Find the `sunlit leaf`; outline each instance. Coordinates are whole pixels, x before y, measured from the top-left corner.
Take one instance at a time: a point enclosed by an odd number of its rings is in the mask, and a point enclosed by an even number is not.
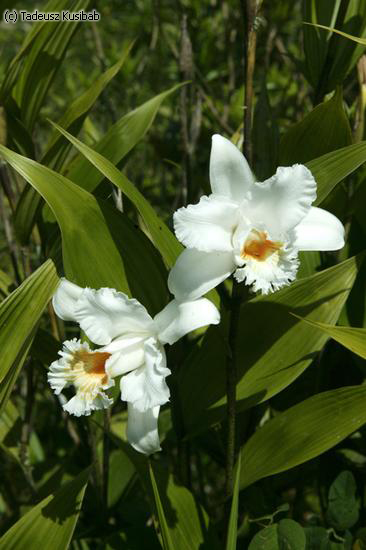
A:
[[[63,486],[55,493],[48,496],[28,512],[4,534],[0,541],[0,550],[21,550],[25,548],[32,550],[68,550],[79,514],[90,470],[86,470],[73,480]]]
[[[58,279],[53,263],[48,260],[17,289],[6,298],[0,305],[0,345],[2,352],[2,359],[0,365],[0,411],[5,405],[31,344],[35,329],[44,309],[57,287]]]
[[[233,494],[229,521],[228,528],[226,546],[226,550],[236,550],[237,546],[237,540],[238,518],[239,496],[240,487],[241,463],[241,454],[239,452],[237,462],[235,466],[234,479],[234,489]]]
[[[242,449],[243,465],[241,479],[241,488],[247,486],[264,477],[288,470],[319,455],[337,444],[343,439],[356,430],[366,422],[366,410],[365,406],[366,386],[351,386],[321,393],[310,398],[279,414],[269,421],[252,436]]]
[[[183,248],[176,238],[161,219],[158,216],[150,204],[134,185],[127,179],[125,175],[121,172],[106,158],[86,145],[55,124],[54,125],[100,172],[125,193],[138,210],[144,221],[155,245],[162,255],[167,265],[171,266]]]
[[[317,328],[353,352],[365,359],[366,359],[366,329],[349,327],[334,326],[307,319],[303,319],[298,316],[298,317],[308,324]]]
[[[0,145],[0,153],[3,158],[39,192],[47,202],[55,215],[62,233],[62,245],[64,266],[66,275],[69,279],[81,286],[88,286],[96,288],[103,286],[110,286],[129,293],[129,289],[124,270],[122,260],[110,235],[103,216],[95,197],[64,177],[48,168],[13,152]]]
[[[299,280],[287,287],[271,295],[256,297],[242,306],[241,311],[238,341],[238,379],[237,388],[238,410],[242,410],[264,401],[281,391],[297,378],[311,363],[326,342],[327,336],[316,328],[297,320],[291,313],[329,324],[335,324],[351,289],[361,260],[357,257],[351,259],[314,275]],[[180,372],[180,391],[184,420],[187,432],[193,433],[223,419],[226,413],[225,400],[225,365],[227,349],[221,322],[220,327],[210,327],[201,346],[188,357]]]

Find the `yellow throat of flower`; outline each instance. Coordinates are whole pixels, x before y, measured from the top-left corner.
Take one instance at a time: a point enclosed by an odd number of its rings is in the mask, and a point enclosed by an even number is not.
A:
[[[244,260],[250,258],[254,259],[258,261],[264,261],[277,251],[280,250],[283,245],[283,242],[275,242],[267,239],[267,233],[264,231],[260,231],[253,228],[249,234],[246,240],[243,245],[241,252],[241,256]]]
[[[102,378],[101,382],[102,384],[106,383],[107,379],[105,368],[105,364],[107,360],[112,354],[105,352],[91,352],[80,350],[75,352],[71,366],[72,369],[77,368],[82,368],[86,374],[91,375],[97,376]]]

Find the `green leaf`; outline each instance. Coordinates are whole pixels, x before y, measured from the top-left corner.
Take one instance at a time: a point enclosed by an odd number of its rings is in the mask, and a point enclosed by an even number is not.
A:
[[[302,319],[301,317],[297,316],[300,319],[322,331],[348,349],[365,359],[366,359],[366,329],[361,328],[357,328],[334,326],[310,320]]]
[[[23,61],[23,65],[13,92],[16,100],[21,110],[21,118],[27,129],[31,131],[37,118],[40,109],[67,50],[69,44],[80,23],[76,21],[67,22],[61,21],[57,22],[49,22],[43,26],[33,43],[27,56]],[[50,2],[46,8],[47,11],[61,11],[65,8],[75,12],[87,8],[90,0],[74,0],[71,6],[69,1],[60,1]]]
[[[248,550],[305,550],[306,538],[303,528],[296,522],[290,519],[283,519],[277,524],[270,525],[257,533],[250,544]]]
[[[295,313],[301,317],[330,324],[335,324],[354,282],[361,260],[356,257],[309,277],[298,280],[289,286],[271,295],[257,297],[244,304],[241,309],[238,340],[238,364],[237,403],[238,411],[246,409],[266,400],[275,395],[294,381],[310,364],[323,347],[327,339],[327,335],[323,334],[316,328],[299,321],[289,313]],[[219,327],[210,327],[201,345],[186,360],[180,372],[179,386],[185,426],[187,433],[193,434],[223,419],[226,413],[225,381],[226,343],[221,322]]]
[[[213,550],[217,549],[217,543],[212,534],[208,532],[208,525],[209,521],[206,513],[193,496],[185,487],[177,485],[174,481],[172,476],[161,467],[159,469],[154,463],[154,469],[150,461],[149,465],[151,482],[155,499],[155,503],[158,515],[163,541],[164,550],[191,550],[194,548],[199,548]]]
[[[320,156],[351,144],[352,138],[349,122],[344,111],[343,104],[342,89],[339,87],[331,99],[317,106],[299,122],[292,126],[284,135],[280,144],[280,165],[291,165],[295,163],[305,163]]]
[[[358,520],[359,516],[359,502],[357,501],[356,494],[357,486],[353,474],[349,471],[342,471],[337,477],[330,487],[328,498],[327,520],[336,530],[345,530],[353,527]]]
[[[156,96],[143,104],[134,110],[125,115],[112,126],[105,135],[94,147],[95,151],[109,160],[112,164],[117,165],[127,154],[144,136],[149,129],[163,101],[176,91],[182,85],[180,84]],[[103,173],[93,167],[84,152],[80,149],[81,153],[73,161],[69,167],[67,175],[73,181],[90,192],[94,190],[104,178]],[[73,136],[68,136],[65,134],[68,139]]]
[[[245,487],[262,478],[287,470],[314,458],[337,444],[343,439],[355,431],[366,422],[366,410],[365,406],[366,386],[351,386],[321,393],[310,398],[279,414],[255,432],[242,449],[243,466],[241,480],[241,488]]]
[[[335,0],[334,2],[322,1],[314,2],[311,0],[306,0],[302,3],[303,9],[303,17],[305,23],[312,22],[304,25],[303,32],[305,60],[304,59],[306,77],[315,89],[323,73],[323,66],[327,55],[329,42],[332,33],[327,34],[317,31],[315,22],[319,21],[325,24],[333,25],[335,24],[341,0]]]
[[[54,494],[49,495],[27,513],[4,534],[0,541],[0,550],[34,550],[41,548],[45,550],[68,550],[79,514],[90,470],[86,470],[73,480],[63,486]]]
[[[62,128],[69,129],[73,134],[78,133],[82,125],[84,119],[110,81],[119,73],[130,52],[134,42],[132,42],[125,47],[118,62],[108,69],[98,77],[88,89],[73,101],[59,120],[58,123]],[[55,170],[60,167],[60,158],[63,159],[68,148],[69,142],[62,137],[57,131],[54,131],[47,145],[45,154],[42,159],[42,164],[49,165],[52,158],[52,166]],[[54,158],[57,153],[57,159]]]
[[[345,147],[324,155],[305,164],[309,168],[317,182],[317,197],[314,203],[314,207],[318,205],[323,201],[336,185],[355,170],[366,161],[366,141]]]
[[[315,23],[310,23],[315,27],[326,30],[333,33],[333,32],[338,34],[361,45],[366,45],[366,38],[362,38],[354,36],[334,28],[319,24]]]
[[[0,153],[3,158],[41,194],[54,212],[62,233],[62,241],[63,259],[66,276],[72,281],[84,287],[89,286],[95,288],[103,286],[110,286],[129,294],[129,289],[124,270],[122,260],[110,235],[103,216],[95,197],[59,174],[46,167],[9,150],[0,145]]]
[[[163,309],[169,300],[169,294],[167,286],[167,279],[168,275],[161,256],[151,242],[141,230],[131,222],[127,216],[119,211],[106,201],[99,200],[98,202],[106,221],[111,235],[124,262],[126,276],[132,296],[139,300],[148,310],[151,315],[155,315]]]
[[[63,115],[58,122],[64,128],[69,129],[76,134],[78,133],[86,116],[108,83],[114,78],[121,68],[129,53],[133,43],[125,48],[118,62],[107,70],[97,78],[90,88],[74,100]],[[32,186],[26,186],[21,195],[17,205],[15,219],[15,225],[18,237],[22,244],[27,244],[33,227],[43,202],[41,197]],[[58,132],[54,131],[43,155],[41,162],[57,171],[61,168],[64,159],[67,154],[71,144],[64,138]]]
[[[58,278],[53,264],[49,259],[17,289],[8,296],[0,305],[0,344],[2,352],[2,358],[0,366],[0,412],[5,405],[9,396],[32,341],[35,329],[44,309],[57,287]]]
[[[141,215],[155,245],[163,256],[164,260],[168,267],[172,265],[183,248],[173,234],[158,216],[150,204],[138,190],[109,160],[98,153],[78,140],[59,126],[55,124],[54,125],[100,172],[119,188],[120,188],[135,206]]]
[[[236,550],[237,544],[238,513],[239,500],[240,484],[239,486],[241,471],[241,453],[239,453],[237,461],[235,468],[234,477],[234,489],[232,498],[232,502],[229,521],[226,546],[226,550]]]

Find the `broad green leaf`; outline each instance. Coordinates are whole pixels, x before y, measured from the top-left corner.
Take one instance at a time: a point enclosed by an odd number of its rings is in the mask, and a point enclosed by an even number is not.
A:
[[[19,413],[18,413],[17,409],[10,399],[8,400],[6,405],[3,410],[0,416],[0,443],[2,443],[6,437],[9,432],[12,428],[19,417]]]
[[[131,483],[132,480],[135,475],[135,469],[131,461],[123,450],[115,450],[110,454],[108,484],[108,507],[114,506]]]
[[[143,137],[149,129],[163,101],[176,91],[182,85],[178,85],[156,96],[121,118],[111,127],[105,135],[94,147],[95,151],[109,160],[112,164],[117,165],[127,154]],[[95,189],[104,178],[104,174],[93,167],[82,151],[71,164],[67,172],[68,177],[77,184],[91,192]]]
[[[307,162],[306,165],[311,171],[317,182],[317,197],[314,203],[314,207],[318,205],[323,201],[336,185],[355,170],[366,161],[366,141],[360,143],[351,145],[326,154],[316,159]]]
[[[0,271],[0,294],[3,296],[1,297],[6,296],[9,294],[11,285],[14,284],[11,278],[8,274],[1,270]]]
[[[305,462],[321,454],[335,445],[362,426],[366,421],[366,410],[365,406],[366,386],[350,386],[321,393],[310,398],[279,414],[255,432],[242,449],[242,457],[243,463],[241,481],[241,488],[245,487],[262,478],[287,470]]]
[[[226,545],[226,550],[236,550],[237,546],[238,513],[239,500],[241,467],[241,453],[239,452],[234,474],[234,488],[231,507],[228,529]]]
[[[2,352],[2,358],[0,366],[0,411],[5,405],[32,341],[35,329],[43,311],[57,287],[58,278],[53,264],[49,259],[17,289],[8,296],[0,305],[0,345]]]
[[[23,61],[23,65],[14,89],[14,96],[21,110],[21,118],[27,129],[31,131],[37,118],[40,109],[67,50],[69,44],[80,23],[76,21],[60,21],[58,22],[49,22],[43,26],[29,50],[27,57]],[[73,12],[88,8],[89,0],[59,1],[55,0],[46,7],[47,11],[61,11],[65,8]]]
[[[4,534],[0,541],[0,550],[34,550],[41,548],[45,550],[68,550],[80,510],[90,470],[86,470],[73,480],[63,486],[54,494],[49,495],[27,513]]]
[[[126,276],[132,296],[139,300],[148,310],[151,315],[154,315],[162,310],[169,300],[169,293],[167,287],[167,280],[168,274],[160,255],[149,239],[138,227],[134,225],[126,215],[120,212],[108,202],[99,200],[98,202],[104,216],[111,235],[124,262]]]
[[[174,481],[173,477],[161,467],[154,465],[154,469],[150,461],[150,476],[155,499],[155,503],[159,519],[164,546],[164,550],[191,550],[194,548],[200,548],[210,550],[215,550],[217,547],[216,540],[211,533],[208,533],[208,517],[206,513],[193,496],[185,487],[177,485]]]
[[[303,319],[298,316],[299,319],[301,319],[308,324],[317,328],[353,352],[365,359],[366,359],[366,329],[336,326],[329,325],[324,323],[316,322],[312,320]]]
[[[333,97],[329,100],[317,106],[299,122],[292,126],[284,135],[281,140],[280,147],[280,165],[291,165],[295,163],[305,163],[320,156],[351,144],[352,138],[350,126],[343,107],[342,89],[339,87]]]
[[[356,497],[357,486],[353,474],[349,471],[342,471],[337,477],[330,487],[328,497],[327,520],[335,529],[343,531],[352,527],[358,521],[359,515],[359,503]]]
[[[238,342],[238,377],[237,390],[238,410],[243,410],[268,399],[289,385],[308,367],[327,341],[327,335],[297,319],[289,313],[295,313],[301,317],[330,324],[335,324],[351,289],[361,260],[356,257],[309,277],[298,280],[289,286],[271,295],[256,297],[242,306],[240,320]],[[226,413],[225,400],[225,378],[226,344],[221,323],[219,327],[210,327],[201,345],[187,359],[180,371],[179,387],[186,431],[192,434],[224,418]]]
[[[61,230],[64,267],[66,275],[70,280],[82,286],[88,286],[96,288],[103,286],[108,286],[130,293],[124,270],[122,260],[109,233],[103,216],[95,197],[64,177],[48,168],[9,150],[0,145],[0,153],[3,158],[41,194],[49,205],[55,215]]]
[[[306,536],[304,530],[298,523],[291,519],[283,519],[278,523],[269,526],[258,532],[250,543],[248,550],[305,550],[306,544]]]
[[[69,129],[76,134],[78,133],[86,116],[106,86],[120,70],[130,51],[132,44],[130,44],[124,50],[119,61],[99,76],[89,89],[74,100],[62,116],[58,122],[64,128]],[[18,202],[15,217],[15,225],[18,237],[22,244],[27,244],[33,227],[43,202],[41,197],[32,186],[26,186],[23,191]],[[61,168],[64,159],[71,145],[59,132],[54,131],[43,155],[41,162],[57,171]]]
[[[132,183],[127,179],[125,175],[121,172],[107,159],[89,147],[55,124],[54,125],[100,172],[119,188],[120,188],[135,206],[141,215],[155,245],[162,255],[168,267],[172,265],[183,248],[173,234],[162,220],[158,216],[150,204]]]

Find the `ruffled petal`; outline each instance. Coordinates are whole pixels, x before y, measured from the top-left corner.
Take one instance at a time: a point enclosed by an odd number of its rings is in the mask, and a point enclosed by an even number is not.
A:
[[[84,289],[62,277],[60,283],[52,299],[53,307],[58,317],[66,321],[75,321],[75,306],[77,301],[81,295]]]
[[[212,136],[212,144],[210,160],[210,178],[212,193],[228,197],[239,203],[243,200],[254,182],[253,176],[249,166],[245,158],[236,146],[232,142],[218,134]]]
[[[70,414],[79,417],[84,415],[89,416],[93,410],[97,410],[109,408],[113,403],[113,399],[109,398],[104,392],[98,392],[100,393],[91,400],[90,401],[89,397],[81,393],[77,394],[68,401],[63,407],[64,410]]]
[[[210,195],[211,196],[202,196],[198,204],[180,208],[174,215],[174,227],[176,236],[186,247],[208,252],[213,251],[228,251],[232,250],[232,234],[235,227],[238,222],[239,209],[238,204],[222,196]]]
[[[157,406],[142,412],[135,407],[132,403],[128,403],[128,410],[127,438],[132,447],[139,452],[149,455],[153,453],[161,450],[158,431],[158,418],[160,406]]]
[[[166,358],[164,349],[157,345],[155,338],[150,338],[144,343],[145,351],[145,365],[134,370],[121,378],[121,399],[130,403],[133,403],[134,407],[141,411],[145,411],[159,405],[169,402],[170,392],[165,379],[171,372],[166,366]]]
[[[145,307],[140,304],[137,300],[128,298],[128,296],[111,288],[102,288],[97,290],[86,288],[81,295],[75,307],[75,318],[90,340],[99,345],[105,345],[110,343],[113,338],[129,334],[144,333],[148,334],[151,329],[153,322]]]
[[[163,344],[173,344],[187,333],[204,326],[211,324],[217,324],[221,321],[219,312],[212,302],[204,298],[193,301],[185,302],[180,302],[173,300],[159,313],[155,316],[154,320],[159,340]]]
[[[310,251],[328,251],[341,249],[344,245],[344,227],[338,218],[325,210],[316,207],[312,207],[306,216],[294,229],[295,239],[294,244],[299,250]]]
[[[312,203],[316,197],[316,182],[311,172],[303,165],[297,164],[290,167],[281,167],[277,168],[276,174],[262,183],[256,183],[252,188],[252,195],[248,204],[244,206],[246,215],[257,229],[264,227],[271,233],[274,238],[278,238],[284,235],[285,233],[299,224],[309,211]]]
[[[99,351],[106,352],[112,354],[106,362],[105,366],[107,374],[112,378],[119,376],[142,366],[145,362],[144,338],[140,336],[132,336],[115,340],[109,344],[99,349]]]
[[[200,297],[215,287],[229,276],[234,270],[236,266],[233,252],[204,252],[193,249],[186,249],[181,254],[170,272],[168,279],[168,286],[171,293],[180,301],[190,301]]]

